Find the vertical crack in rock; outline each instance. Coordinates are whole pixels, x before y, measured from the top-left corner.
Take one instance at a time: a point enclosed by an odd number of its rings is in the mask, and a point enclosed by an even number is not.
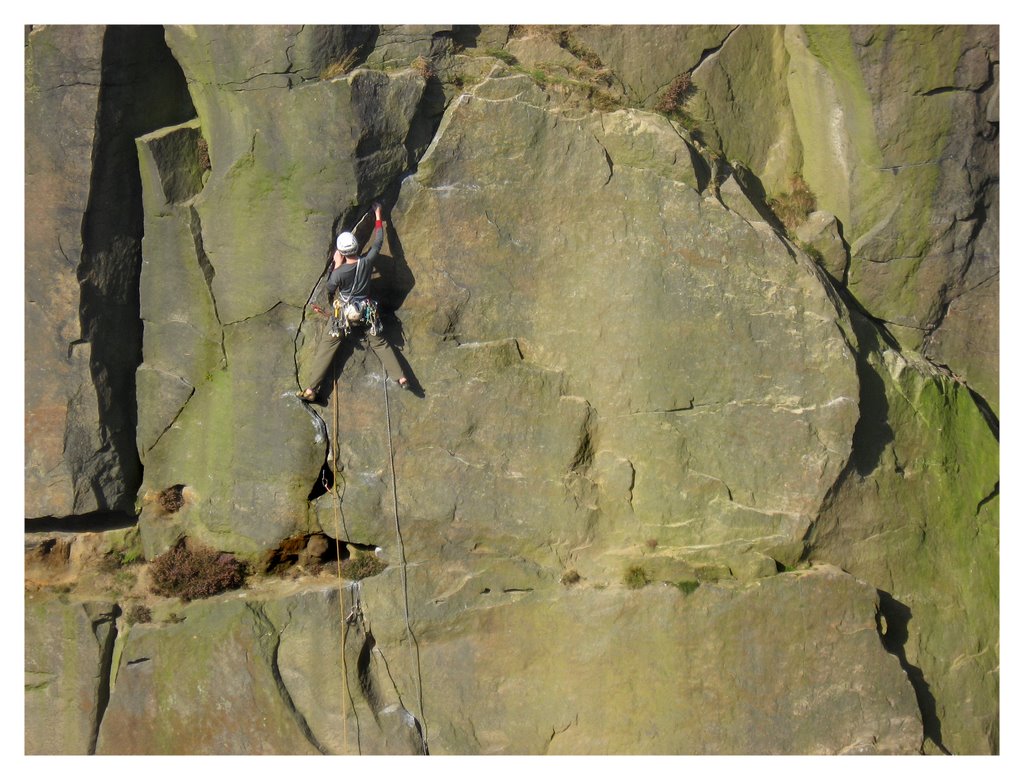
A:
[[[950,755],[950,751],[943,745],[941,725],[937,712],[935,699],[921,669],[909,663],[906,656],[905,646],[908,639],[908,624],[912,617],[910,607],[896,600],[891,594],[878,590],[879,604],[876,614],[876,626],[884,649],[897,658],[913,688],[921,714],[924,730],[923,736],[932,741],[945,755]]]
[[[92,629],[100,648],[100,654],[95,722],[89,740],[88,755],[95,755],[100,728],[110,699],[111,683],[114,674],[113,663],[115,644],[117,638],[116,617],[121,611],[115,604],[110,611],[90,609],[91,604],[85,606],[92,622]]]
[[[888,421],[889,408],[883,379],[867,359],[867,355],[880,348],[879,339],[885,336],[884,332],[874,327],[869,319],[860,315],[857,311],[851,309],[851,321],[859,346],[855,347],[846,341],[854,355],[861,396],[858,401],[859,416],[854,428],[849,458],[833,484],[826,493],[803,538],[806,556],[812,551],[820,520],[832,505],[846,483],[855,473],[863,478],[872,473],[879,463],[887,445],[893,441],[894,435]]]
[[[201,219],[194,205],[189,205],[189,224],[195,247],[196,258],[205,279],[215,317],[220,328],[221,368],[227,368],[228,362],[225,345],[225,338],[224,325],[219,314],[213,287],[213,281],[216,274],[204,248]]]
[[[162,26],[109,26],[104,36],[99,101],[88,203],[82,225],[82,260],[79,270],[81,335],[90,345],[90,367],[97,400],[101,446],[99,452],[77,449],[65,453],[75,479],[76,505],[87,490],[100,508],[130,510],[142,478],[142,466],[135,442],[137,419],[135,372],[142,359],[142,326],[139,295],[143,217],[141,184],[134,138],[157,128],[182,122],[196,115],[181,70],[163,40]]]
[[[396,202],[403,181],[415,173],[419,161],[435,137],[443,116],[446,105],[443,87],[437,76],[431,76],[426,83],[410,122],[404,141],[407,157],[405,168],[370,197],[367,201],[378,197],[389,203]],[[326,251],[323,270],[313,286],[301,313],[294,341],[293,355],[296,385],[301,389],[302,377],[300,373],[299,356],[304,337],[309,333],[307,310],[320,294],[331,263],[333,252],[333,237],[343,230],[349,229],[370,209],[362,204],[348,208],[332,224],[331,244]],[[376,28],[340,28],[321,27],[314,30],[319,56],[326,61],[355,42],[364,59],[367,53],[366,46],[373,43],[380,31]],[[309,494],[309,500],[313,500],[331,489],[333,477],[330,461],[333,444],[328,433],[328,425],[321,415],[304,403],[317,432],[315,443],[326,442],[325,459]],[[375,135],[358,140],[356,152],[357,158],[364,157],[379,149],[381,141]],[[378,189],[369,182],[370,172],[360,172],[356,196]],[[389,233],[388,242],[394,257],[399,258],[403,255],[398,237],[392,229]],[[312,331],[314,339],[317,328],[313,324]]]
[[[428,754],[422,724],[406,707],[386,659],[370,629],[361,598],[361,584],[355,580],[347,588],[350,595],[351,607],[346,606],[345,631],[345,655],[349,658],[349,640],[356,649],[355,669],[359,694],[370,710],[376,724],[387,742],[389,736],[397,737],[417,754]],[[391,685],[391,695],[382,687],[374,668],[373,661],[375,652]],[[356,718],[357,738],[359,730],[359,722],[351,688],[346,685],[352,705],[352,713]],[[343,592],[339,590],[339,598],[343,598]]]
[[[269,619],[260,605],[249,602],[246,606],[253,616],[256,622],[258,633],[258,640],[264,647],[267,652],[267,656],[270,661],[270,669],[278,692],[287,710],[293,717],[302,734],[319,753],[326,755],[328,752],[312,732],[303,714],[298,710],[282,677],[278,661],[278,655],[280,648],[280,632]]]
[[[976,509],[976,514],[980,513],[981,509],[991,501],[998,497],[1000,492],[1000,488],[999,481],[997,481],[992,491],[979,502]]]
[[[324,459],[319,472],[311,487],[307,500],[313,501],[331,490],[334,484],[334,473],[331,465],[332,443],[326,420],[307,403],[302,402],[301,406],[310,417],[315,431],[314,444],[324,444]],[[293,343],[293,358],[296,386],[302,389],[302,379],[299,366],[300,341],[304,338],[304,328],[310,320],[306,314],[309,305],[315,301],[329,266],[325,264],[325,268],[314,285],[301,312]],[[311,324],[312,338],[316,338],[316,326]],[[327,263],[331,262],[329,251]]]
[[[374,647],[391,684],[398,702],[397,707],[400,711],[403,724],[414,731],[417,741],[422,748],[421,754],[425,755],[429,754],[422,723],[409,710],[405,705],[400,691],[386,658],[374,642]],[[383,715],[386,709],[374,716]]]
[[[172,418],[154,440],[153,443],[146,448],[145,453],[147,454],[153,450],[159,443],[165,434],[174,427],[175,424],[195,394],[195,388],[193,387],[187,398]]]
[[[435,74],[426,79],[423,91],[409,126],[405,141],[407,153],[407,169],[391,187],[396,194],[403,178],[415,173],[421,158],[435,138],[447,106],[443,85]]]
[[[580,426],[579,437],[577,449],[569,466],[569,471],[573,473],[582,474],[588,471],[593,462],[595,453],[594,440],[596,436],[595,426],[597,415],[592,406],[588,402],[586,411]]]
[[[360,691],[363,697],[369,706],[376,722],[380,724],[379,714],[383,707],[382,699],[376,688],[371,669],[371,654],[376,645],[372,632],[368,630],[364,631],[357,659],[356,668]]]
[[[691,68],[690,72],[696,71],[700,67],[708,60],[720,51],[740,26],[736,26],[729,30],[729,31],[718,45],[707,49],[703,50],[696,64]]]
[[[608,175],[602,186],[606,186],[612,179],[614,175],[614,163],[612,158],[608,151],[596,136],[592,136],[602,151],[608,168]],[[603,116],[602,118],[602,125],[603,123]]]

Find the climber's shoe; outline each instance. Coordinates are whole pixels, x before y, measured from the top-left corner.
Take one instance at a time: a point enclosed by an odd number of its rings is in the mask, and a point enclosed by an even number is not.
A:
[[[310,389],[306,389],[301,391],[298,391],[294,394],[301,400],[308,403],[316,402],[316,394]]]

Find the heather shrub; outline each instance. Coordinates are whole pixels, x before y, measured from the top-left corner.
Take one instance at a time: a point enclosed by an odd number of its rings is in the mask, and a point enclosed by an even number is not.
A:
[[[183,506],[184,502],[183,492],[184,486],[179,484],[167,488],[160,492],[157,497],[157,501],[160,506],[165,512],[170,513],[176,512]]]
[[[411,64],[412,69],[416,71],[419,75],[428,80],[436,75],[436,70],[433,62],[421,55],[415,58]]]
[[[341,563],[340,569],[343,577],[350,580],[360,580],[381,573],[387,566],[386,562],[370,554],[358,553]]]
[[[693,84],[689,73],[684,73],[675,77],[660,97],[654,108],[657,112],[669,115],[673,114],[681,109],[684,102],[693,90]]]
[[[245,578],[245,565],[232,555],[201,546],[190,546],[183,540],[170,550],[154,559],[150,571],[153,592],[159,596],[178,597],[186,601],[207,597],[242,586]]]
[[[197,150],[199,166],[201,171],[207,171],[211,170],[211,160],[210,160],[208,143],[205,138],[200,136],[197,140]]]

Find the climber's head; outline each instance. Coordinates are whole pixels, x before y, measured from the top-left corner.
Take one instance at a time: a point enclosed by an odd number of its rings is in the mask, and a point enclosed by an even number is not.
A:
[[[343,232],[338,236],[336,244],[338,250],[343,255],[347,257],[354,256],[358,254],[359,245],[357,240],[353,234],[349,232]]]

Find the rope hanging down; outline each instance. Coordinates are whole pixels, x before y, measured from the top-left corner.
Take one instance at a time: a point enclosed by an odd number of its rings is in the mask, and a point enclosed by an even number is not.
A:
[[[341,498],[338,492],[338,452],[337,447],[339,427],[339,404],[337,394],[337,375],[335,372],[332,395],[334,428],[330,446],[334,461],[335,478],[333,482],[334,503],[334,521],[337,575],[339,581],[338,598],[341,632],[341,661],[343,682],[342,693],[343,754],[348,755],[348,728],[347,705],[350,693],[348,684],[347,663],[346,658],[347,628],[348,622],[345,614],[343,580],[341,565],[341,531],[340,526]]]
[[[389,397],[387,385],[387,374],[381,358],[377,355],[382,371],[387,429],[395,527],[401,562],[400,569],[403,593],[406,629],[413,658],[417,688],[417,699],[420,716],[421,735],[423,753],[428,754],[427,728],[424,714],[421,670],[418,645],[411,627],[407,574],[407,564],[399,517],[396,477]]]
[[[400,570],[404,604],[404,617],[412,654],[417,690],[417,703],[419,711],[420,736],[424,754],[429,754],[426,722],[424,716],[422,677],[418,643],[412,630],[408,591],[407,562],[399,517],[394,449],[386,371],[381,361],[383,382],[393,506],[396,535],[400,557]],[[342,635],[341,648],[341,659],[343,682],[342,694],[343,752],[348,754],[347,703],[350,695],[345,652],[348,620],[345,615],[342,585],[344,579],[341,567],[341,497],[338,492],[339,470],[338,458],[339,424],[339,410],[337,374],[333,382],[333,436],[330,447],[333,454],[335,478],[333,487],[334,501],[334,518],[337,572],[339,583],[339,611]]]

